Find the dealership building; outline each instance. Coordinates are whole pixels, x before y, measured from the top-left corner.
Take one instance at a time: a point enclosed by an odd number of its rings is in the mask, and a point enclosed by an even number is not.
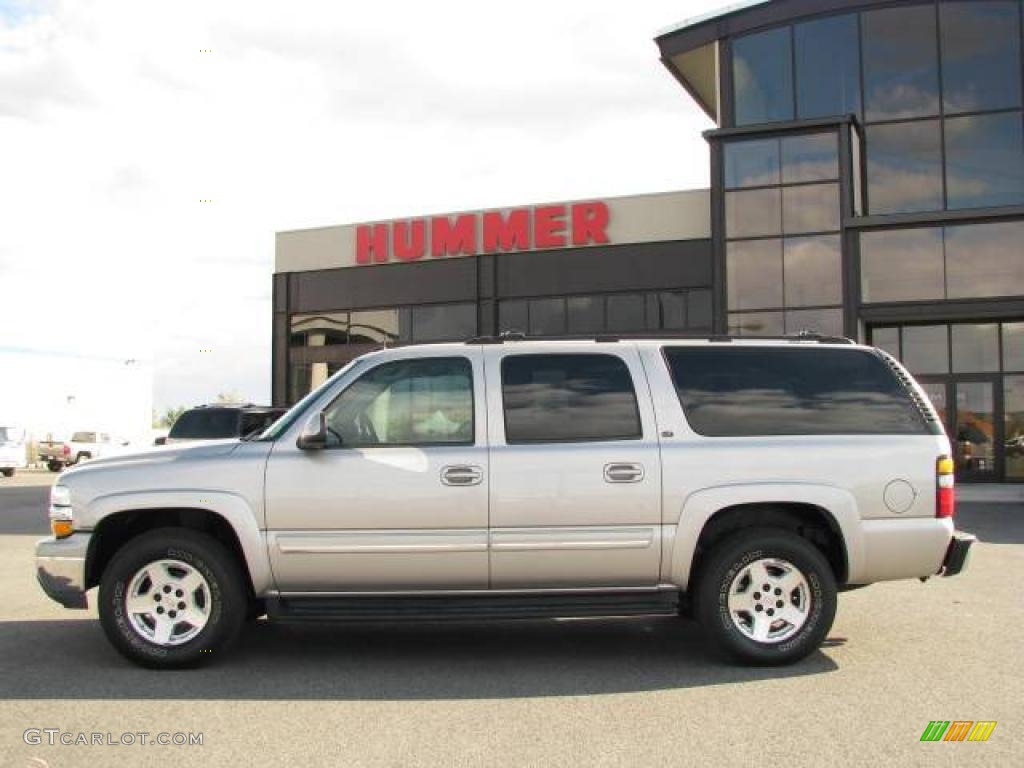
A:
[[[382,344],[451,340],[516,331],[538,336],[614,334],[773,335],[812,331],[870,342],[897,356],[922,381],[955,443],[959,477],[968,481],[1024,481],[1024,80],[1022,0],[935,0],[924,2],[861,0],[764,0],[749,2],[669,28],[655,39],[663,65],[718,126],[708,132],[711,188],[434,215],[277,233],[273,300],[273,401],[292,403],[348,360]]]

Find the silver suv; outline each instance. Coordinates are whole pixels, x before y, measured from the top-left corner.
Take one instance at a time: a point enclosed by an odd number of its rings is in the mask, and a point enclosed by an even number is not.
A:
[[[86,590],[98,586],[99,616],[108,638],[123,655],[148,667],[180,667],[215,658],[255,616],[284,621],[463,620],[582,616],[688,615],[697,618],[714,646],[745,662],[782,665],[816,650],[832,626],[839,590],[880,581],[956,574],[963,568],[974,537],[954,531],[950,444],[924,393],[897,362],[877,349],[812,336],[777,339],[527,341],[502,338],[384,350],[354,360],[257,437],[101,459],[66,473],[52,491],[53,536],[37,544],[37,576],[47,594],[69,608],[86,608]]]

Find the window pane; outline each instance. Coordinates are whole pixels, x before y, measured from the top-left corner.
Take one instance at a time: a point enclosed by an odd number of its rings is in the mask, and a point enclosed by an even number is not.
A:
[[[799,119],[860,113],[860,68],[858,23],[856,15],[844,15],[798,24],[794,28],[794,38],[797,80],[797,102]]]
[[[473,442],[473,397],[471,364],[464,358],[427,358],[386,363],[372,369],[349,386],[326,410],[330,438],[336,444],[348,447],[399,445],[468,444]]]
[[[872,329],[872,333],[871,344],[887,352],[898,360],[901,359],[899,339],[899,327],[879,327]]]
[[[810,185],[782,188],[783,204],[783,231],[787,234],[795,234],[838,230],[840,226],[839,205],[839,185],[834,184]]]
[[[763,236],[781,234],[781,196],[779,188],[765,190],[726,192],[726,233],[729,238]]]
[[[365,343],[371,344],[397,340],[401,335],[399,310],[351,311],[349,318],[349,342],[354,344]]]
[[[583,297],[572,297],[567,300],[567,309],[568,313],[567,324],[569,333],[597,333],[604,330],[604,298],[599,296],[585,296]]]
[[[560,297],[552,299],[538,299],[529,301],[529,335],[562,335],[566,333],[566,301]]]
[[[948,336],[948,326],[940,326],[907,326],[903,328],[902,346],[903,350],[903,364],[914,374],[949,373]]]
[[[728,317],[729,334],[737,336],[779,336],[784,334],[783,312],[759,312],[757,313],[730,313]]]
[[[713,321],[712,304],[712,294],[710,290],[690,291],[687,297],[687,326],[692,329],[710,329]]]
[[[933,115],[939,112],[939,81],[937,61],[937,40],[935,10],[932,4],[912,7],[895,8],[866,12],[862,15],[864,85],[866,121]]]
[[[727,244],[727,273],[728,305],[730,310],[740,310],[781,307],[783,303],[782,288],[782,240],[773,240],[733,242]]]
[[[1024,321],[1015,323],[1004,323],[1002,327],[1003,368],[1007,371],[1024,371]]]
[[[1008,376],[1004,378],[1005,444],[1005,471],[1008,479],[1019,480],[1024,480],[1024,376]]]
[[[949,209],[1006,205],[1024,202],[1024,138],[1022,134],[1022,118],[1019,112],[990,115],[967,116],[947,119],[945,124],[947,192]]]
[[[744,125],[792,119],[794,115],[792,84],[792,66],[790,32],[788,26],[736,39],[733,43],[733,74],[735,98],[735,116],[737,125]]]
[[[666,355],[687,420],[696,433],[709,436],[832,434],[914,434],[926,432],[926,425],[908,393],[881,359],[869,351],[825,349],[679,347],[666,349]]]
[[[781,140],[782,161],[782,183],[796,183],[839,179],[837,135],[833,132],[785,137]]]
[[[860,238],[861,282],[862,297],[865,302],[906,301],[944,298],[943,242],[941,228],[864,232]]]
[[[648,324],[650,328],[665,330],[684,330],[688,326],[687,317],[686,294],[665,292],[654,295],[654,306],[656,310],[656,316],[648,318]]]
[[[943,206],[940,128],[938,121],[920,122],[871,126],[867,130],[868,199],[871,214],[940,210]]]
[[[293,363],[289,365],[289,401],[294,403],[300,400],[311,391],[312,373],[312,366],[309,364],[297,364]]]
[[[831,309],[811,309],[787,311],[784,318],[785,334],[797,334],[804,331],[832,336],[843,336],[843,320],[842,311],[839,307]]]
[[[623,360],[611,355],[551,355],[515,355],[504,357],[501,367],[506,439],[508,443],[638,439],[642,434],[639,413],[631,376]]]
[[[510,331],[514,331],[524,333],[528,333],[528,306],[526,301],[504,301],[499,303],[499,332]]]
[[[758,186],[767,186],[779,183],[780,178],[779,163],[779,141],[775,139],[738,141],[724,145],[725,169],[725,184],[727,188]]]
[[[476,305],[472,303],[460,304],[412,307],[413,341],[420,342],[469,339],[476,335],[477,323]]]
[[[946,112],[974,112],[1020,106],[1020,21],[1018,3],[1005,0],[988,1],[940,2],[941,46],[943,69],[943,99]]]
[[[951,327],[952,371],[956,373],[993,372],[999,371],[999,326],[995,323],[987,324],[956,324]]]
[[[644,309],[644,297],[638,293],[629,295],[613,295],[607,297],[607,329],[611,331],[628,332],[641,331],[645,328]]]
[[[948,299],[1024,294],[1024,268],[1022,264],[1021,245],[1024,241],[1024,222],[1017,222],[954,226],[946,227],[946,263]]]
[[[841,253],[839,235],[813,237],[787,238],[784,243],[784,276],[785,306],[792,307],[837,304],[842,301]]]

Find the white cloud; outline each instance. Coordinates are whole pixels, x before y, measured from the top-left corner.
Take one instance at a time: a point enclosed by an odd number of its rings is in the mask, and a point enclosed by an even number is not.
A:
[[[717,2],[546,3],[529,0],[500,8],[480,3],[183,2],[83,0],[37,5],[0,1],[0,345],[154,360],[157,407],[212,399],[219,391],[235,389],[252,400],[269,400],[270,291],[275,230],[439,211],[702,186],[707,184],[706,119],[659,64],[652,36],[662,26]]]

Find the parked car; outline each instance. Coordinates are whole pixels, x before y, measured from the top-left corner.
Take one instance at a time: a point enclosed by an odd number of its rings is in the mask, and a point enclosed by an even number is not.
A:
[[[745,663],[791,663],[818,649],[832,625],[839,591],[881,581],[955,575],[964,568],[974,537],[955,530],[951,446],[926,395],[901,365],[882,351],[835,339],[803,336],[791,339],[536,341],[495,339],[381,350],[352,361],[259,437],[100,460],[67,472],[51,493],[53,536],[37,545],[37,574],[45,593],[69,608],[86,608],[86,590],[98,586],[98,616],[116,650],[143,666],[176,668],[220,657],[252,615],[280,621],[487,620],[580,616],[683,615],[697,617],[712,644]]]
[[[288,409],[250,404],[230,404],[218,403],[195,407],[186,411],[179,416],[165,438],[157,438],[154,444],[161,445],[189,441],[240,438],[261,433],[283,414]]]
[[[23,469],[26,465],[26,454],[25,431],[17,427],[0,425],[0,475],[7,477],[12,477],[17,469]]]
[[[112,455],[123,451],[129,444],[128,440],[112,437],[109,433],[90,431],[73,432],[70,441],[50,440],[40,441],[38,448],[39,461],[45,462],[51,471],[57,472],[86,460]]]

